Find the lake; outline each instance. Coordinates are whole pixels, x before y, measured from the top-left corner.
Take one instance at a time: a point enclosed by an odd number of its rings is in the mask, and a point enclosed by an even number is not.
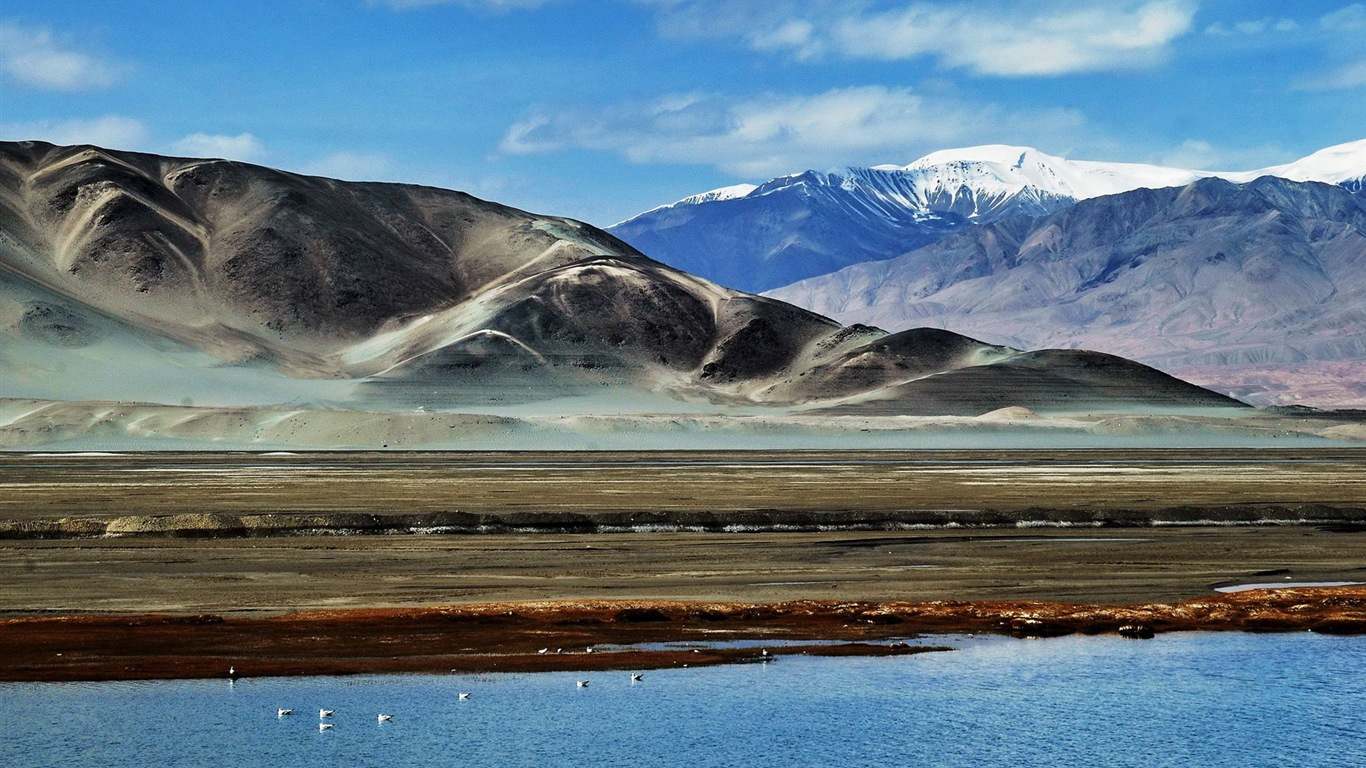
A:
[[[263,679],[113,683],[0,684],[0,766],[465,766],[990,766],[1285,766],[1366,765],[1366,638],[1292,634],[1188,633],[1142,641],[1076,636],[1043,640],[950,637],[957,651],[888,658],[784,658],[772,664],[647,671],[638,683],[622,672]],[[318,709],[335,709],[331,730],[319,731]],[[376,722],[379,712],[393,714],[393,722]],[[279,707],[293,708],[293,716],[277,717]]]

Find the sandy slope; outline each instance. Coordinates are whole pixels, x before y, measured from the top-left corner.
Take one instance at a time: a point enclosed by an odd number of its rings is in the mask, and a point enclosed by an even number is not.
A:
[[[1087,409],[1042,415],[1027,408],[1007,407],[976,416],[888,416],[889,407],[877,401],[851,402],[833,409],[766,411],[756,413],[678,412],[609,413],[610,404],[595,401],[601,411],[538,415],[534,404],[523,414],[266,407],[207,407],[99,402],[0,400],[0,449],[123,450],[267,450],[275,448],[518,450],[837,448],[1220,447],[1250,447],[1366,440],[1366,425],[1359,419],[1329,414],[1297,415],[1240,409],[1177,409],[1155,414],[1145,409]]]

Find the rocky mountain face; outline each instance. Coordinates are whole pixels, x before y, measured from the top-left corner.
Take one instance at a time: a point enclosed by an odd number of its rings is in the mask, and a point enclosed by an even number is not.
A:
[[[774,290],[768,294],[844,321],[875,324],[890,328],[935,326],[1014,346],[1094,349],[1133,358],[1169,371],[1192,371],[1214,387],[1274,402],[1312,366],[1320,362],[1338,371],[1344,362],[1366,361],[1366,199],[1341,186],[1264,177],[1241,185],[1213,178],[1170,189],[1143,189],[1085,201],[1042,217],[1014,216],[966,229],[891,260],[861,264]],[[1326,400],[1355,405],[1366,393],[1359,377],[1346,379]],[[1261,376],[1259,388],[1244,389],[1246,369],[1284,368],[1283,378]]]
[[[1010,212],[1046,213],[1073,201],[1042,189],[978,189],[926,183],[925,174],[895,169],[866,168],[829,172],[812,171],[772,180],[740,196],[701,195],[641,214],[607,230],[677,268],[744,291],[763,291],[864,261],[886,258],[934,241],[977,220],[990,220]]]
[[[848,326],[780,301],[737,292],[662,265],[607,233],[568,219],[530,214],[454,192],[410,185],[339,182],[237,163],[20,142],[0,144],[0,393],[3,397],[209,404],[296,403],[341,408],[427,407],[474,401],[543,400],[595,392],[608,412],[618,407],[623,385],[680,401],[817,407],[940,408],[907,397],[905,384],[966,369],[979,369],[943,412],[980,413],[1004,404],[1059,409],[1116,403],[1155,407],[1237,405],[1234,401],[1118,358],[1062,352],[1040,356],[932,330],[891,334],[865,326]],[[1042,381],[1054,381],[1019,403],[1011,395],[1020,381]]]
[[[867,168],[826,174],[812,171],[771,181],[743,196],[668,205],[608,228],[609,232],[679,269],[743,291],[763,291],[802,279],[930,243],[962,227],[979,207],[974,195],[959,195],[958,201],[943,197],[941,210],[906,202],[919,193],[907,175]],[[1058,202],[1047,197],[1033,204],[1040,213]],[[1004,200],[982,201],[984,208],[1000,208]]]
[[[1222,178],[1242,184],[1267,175],[1297,181],[1322,181],[1359,191],[1366,176],[1366,139],[1325,149],[1292,163],[1248,172],[1218,173],[1136,164],[1065,160],[1030,148],[994,145],[936,152],[903,167],[850,168],[826,173],[811,171],[775,179],[758,186],[741,185],[698,195],[644,213],[609,228],[612,233],[667,264],[734,288],[762,292],[858,263],[894,258],[974,223],[986,223],[1012,215],[1045,215],[1083,200],[1140,189],[1183,186],[1201,178]]]

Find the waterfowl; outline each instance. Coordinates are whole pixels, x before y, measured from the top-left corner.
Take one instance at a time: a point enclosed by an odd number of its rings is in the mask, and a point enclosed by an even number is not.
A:
[[[576,683],[578,688],[585,688],[589,686],[590,680],[577,680]]]
[[[377,715],[377,722],[385,722],[392,721],[393,715],[381,713]]]
[[[320,732],[323,731],[333,729],[334,725],[331,723],[320,723],[319,728]]]
[[[333,716],[335,710],[329,709],[319,709],[319,718],[327,718]]]
[[[467,700],[470,698],[471,694],[467,692],[458,693],[458,700]]]
[[[285,708],[277,708],[277,717],[281,717],[288,716],[293,714],[293,710]]]
[[[643,679],[643,673],[633,673],[630,678],[632,682],[637,682]]]

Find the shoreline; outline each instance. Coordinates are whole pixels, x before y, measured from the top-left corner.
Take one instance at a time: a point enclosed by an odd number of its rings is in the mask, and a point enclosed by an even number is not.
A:
[[[1332,634],[1366,635],[1366,586],[1259,589],[1172,602],[1123,605],[1029,601],[858,602],[811,600],[771,603],[658,601],[537,601],[422,608],[306,611],[265,618],[227,618],[217,615],[67,615],[0,620],[0,682],[26,682],[220,678],[233,666],[244,677],[420,672],[428,673],[638,670],[762,661],[757,648],[715,645],[727,641],[772,642],[770,659],[794,654],[883,656],[950,650],[941,646],[902,644],[896,639],[950,633],[987,633],[1028,637],[1115,633],[1136,638],[1177,631],[1311,631]],[[679,648],[641,647],[660,643],[686,644]]]

